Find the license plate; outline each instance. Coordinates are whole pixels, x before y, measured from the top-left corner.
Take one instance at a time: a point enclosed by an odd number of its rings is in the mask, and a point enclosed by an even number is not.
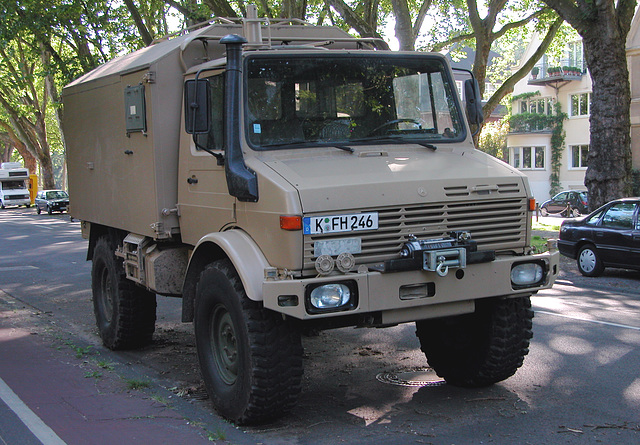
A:
[[[312,217],[305,217],[303,220],[303,234],[321,234],[370,230],[374,230],[378,229],[378,212],[372,212],[370,213],[349,214],[341,215],[332,215]]]

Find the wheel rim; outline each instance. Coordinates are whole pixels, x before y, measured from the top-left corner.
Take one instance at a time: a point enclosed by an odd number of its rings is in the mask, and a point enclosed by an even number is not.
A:
[[[234,384],[238,376],[238,349],[234,326],[230,314],[223,306],[219,305],[215,309],[210,329],[212,352],[213,357],[220,376],[223,382],[229,385]]]
[[[113,292],[112,281],[107,267],[103,267],[100,276],[100,288],[99,303],[101,311],[107,321],[112,320],[114,310],[113,303]]]
[[[588,273],[592,272],[595,269],[597,260],[595,252],[590,249],[585,249],[580,253],[579,262],[580,266],[582,270]]]

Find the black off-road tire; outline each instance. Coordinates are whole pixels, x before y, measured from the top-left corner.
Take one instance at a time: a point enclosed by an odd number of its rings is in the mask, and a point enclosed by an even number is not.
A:
[[[136,285],[131,281],[125,278],[123,260],[115,256],[115,247],[111,246],[107,237],[101,237],[96,243],[93,254],[92,277],[92,288],[94,312],[99,333],[104,345],[111,350],[133,349],[142,347],[150,343],[155,330],[156,312],[156,294]]]
[[[529,297],[519,297],[506,299],[494,298],[476,301],[476,312],[469,314],[416,322],[416,334],[430,366],[449,384],[462,387],[480,387],[487,386],[506,379],[513,375],[523,363],[524,358],[528,353],[532,330],[533,313]]]
[[[239,424],[256,424],[280,417],[293,407],[300,392],[303,369],[301,337],[299,329],[289,321],[284,320],[281,315],[263,308],[262,304],[251,300],[247,297],[239,277],[231,262],[225,259],[214,262],[206,267],[201,274],[196,290],[194,325],[198,357],[203,378],[209,395],[216,410],[224,417]]]

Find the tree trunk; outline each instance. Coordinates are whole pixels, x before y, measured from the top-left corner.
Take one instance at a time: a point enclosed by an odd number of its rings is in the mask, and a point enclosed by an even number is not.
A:
[[[590,207],[594,209],[611,200],[631,194],[630,183],[631,165],[630,130],[630,98],[629,75],[627,64],[625,47],[619,43],[617,35],[612,42],[610,35],[599,32],[592,36],[584,37],[585,55],[592,81],[593,89],[590,114],[590,143],[587,172],[585,178],[585,184],[589,192]]]
[[[395,35],[399,43],[399,51],[413,51],[415,48],[415,41],[409,8],[406,0],[392,0],[392,5],[395,18]]]
[[[573,0],[543,0],[575,28],[582,38],[585,56],[592,82],[592,92],[590,116],[590,142],[587,172],[585,178],[585,184],[589,193],[589,207],[594,209],[613,199],[631,195],[631,168],[632,162],[630,136],[630,88],[629,75],[626,57],[626,39],[636,7],[636,0],[601,0],[584,4],[580,2],[576,4]]]

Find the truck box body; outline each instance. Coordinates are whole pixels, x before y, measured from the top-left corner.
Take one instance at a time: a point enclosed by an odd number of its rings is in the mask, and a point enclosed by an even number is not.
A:
[[[69,172],[70,210],[73,217],[157,238],[167,238],[180,232],[178,219],[175,213],[162,214],[164,209],[175,209],[177,202],[177,174],[183,92],[182,88],[183,76],[188,68],[206,61],[224,57],[224,46],[217,44],[202,45],[198,39],[202,35],[217,40],[231,33],[242,33],[242,25],[222,23],[202,28],[189,34],[164,41],[113,60],[77,79],[64,88],[63,99],[66,112],[63,126],[67,142],[67,156]],[[351,40],[348,35],[338,28],[301,25],[270,26],[270,35],[273,40],[283,39],[294,43],[297,36],[301,41],[343,38]],[[356,47],[355,42],[337,43],[342,47]],[[128,122],[136,129],[127,130]],[[82,189],[83,193],[74,193],[78,189]]]

